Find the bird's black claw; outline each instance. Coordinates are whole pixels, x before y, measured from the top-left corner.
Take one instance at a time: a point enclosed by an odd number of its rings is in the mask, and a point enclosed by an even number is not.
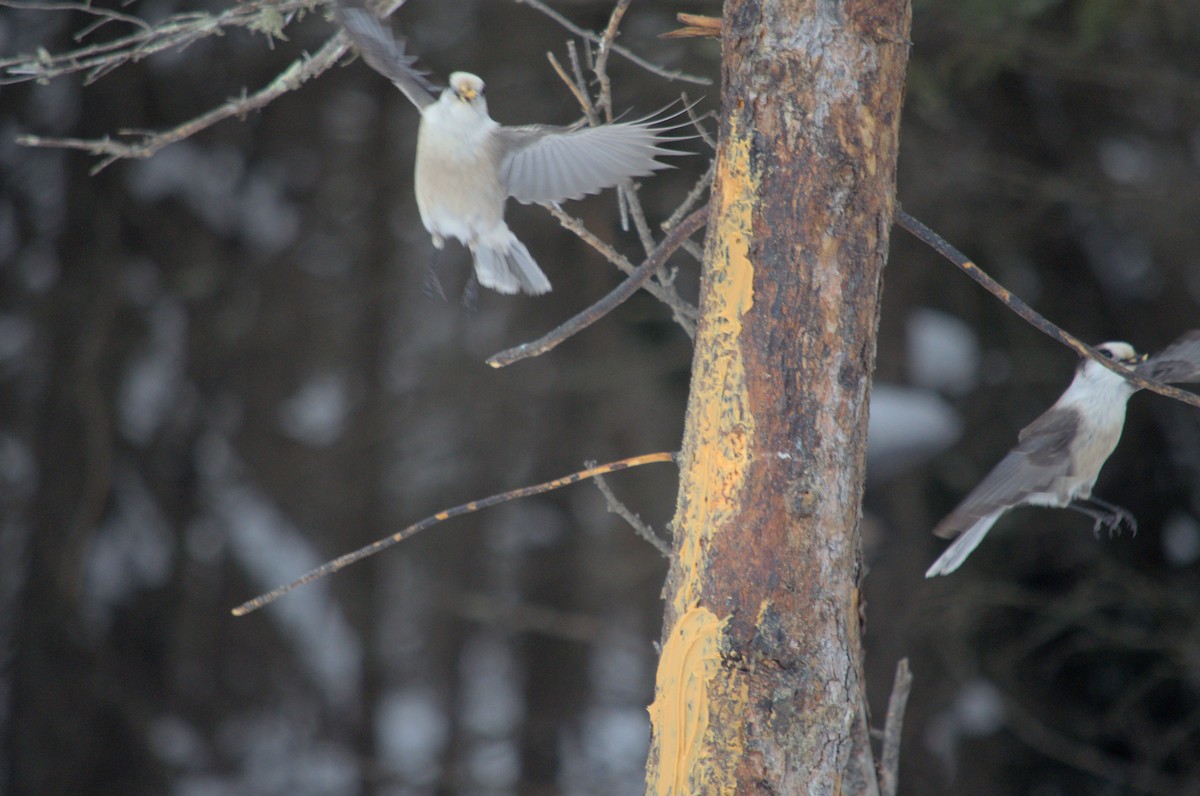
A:
[[[478,290],[478,280],[473,270],[463,290],[461,298],[461,305],[469,312],[473,313],[477,310]]]
[[[447,300],[445,292],[437,273],[431,265],[425,272],[422,287],[423,293],[430,298],[439,298],[443,301]]]

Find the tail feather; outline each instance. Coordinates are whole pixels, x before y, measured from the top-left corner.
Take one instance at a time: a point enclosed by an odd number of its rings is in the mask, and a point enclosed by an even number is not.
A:
[[[982,541],[990,529],[1006,509],[1000,509],[979,519],[976,523],[965,529],[930,567],[925,574],[926,578],[950,574],[959,568],[965,560]]]
[[[504,241],[491,245],[479,243],[472,247],[475,270],[481,285],[506,294],[521,292],[533,295],[545,294],[551,290],[551,284],[526,247],[511,233]]]

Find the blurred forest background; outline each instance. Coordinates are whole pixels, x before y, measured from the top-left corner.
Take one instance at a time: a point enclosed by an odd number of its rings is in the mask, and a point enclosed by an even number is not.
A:
[[[632,794],[641,792],[666,562],[585,484],[448,523],[244,619],[228,615],[239,602],[441,508],[579,469],[583,464],[679,446],[692,348],[667,309],[645,293],[548,355],[495,372],[484,357],[541,334],[612,289],[620,276],[539,208],[510,207],[509,221],[556,286],[545,298],[482,294],[474,314],[455,303],[469,266],[461,248],[441,258],[449,303],[422,294],[431,249],[410,190],[418,114],[388,82],[358,61],[340,66],[246,119],[225,121],[144,161],[119,162],[93,176],[94,156],[17,146],[18,134],[89,137],[174,126],[267,81],[337,31],[322,9],[287,26],[285,41],[237,30],[129,64],[85,86],[80,75],[0,85],[0,790],[14,794]],[[1004,520],[958,574],[929,583],[921,575],[944,545],[928,532],[1070,381],[1075,359],[898,229],[886,275],[865,509],[867,666],[875,724],[881,723],[896,660],[908,655],[915,676],[900,769],[903,794],[1200,794],[1200,413],[1150,393],[1133,398],[1124,439],[1102,474],[1096,494],[1137,514],[1139,535],[1096,540],[1082,515],[1026,508]],[[901,148],[898,199],[1041,312],[1091,343],[1120,338],[1152,352],[1200,322],[1200,4],[1186,0],[917,0]],[[507,0],[411,0],[391,21],[438,80],[461,68],[486,78],[492,115],[503,123],[572,122],[579,109],[544,59],[549,50],[564,60],[570,33],[532,7]],[[679,11],[719,15],[718,2],[634,2],[619,42],[658,64],[717,79],[720,53],[716,40],[659,41]],[[94,16],[6,0],[0,12],[0,57],[69,50]],[[616,56],[610,63],[617,111],[651,112],[685,91],[715,111],[720,89],[665,81]],[[675,471],[660,464],[610,479],[633,511],[664,532],[675,501]],[[663,221],[706,167],[711,151],[692,140],[693,156],[642,185],[651,224]],[[609,192],[566,208],[636,261],[642,257]],[[223,11],[226,0],[138,0],[108,7],[153,22],[182,11]],[[552,5],[584,29],[603,29],[612,0],[563,0]],[[676,255],[680,293],[695,300],[699,263]],[[134,29],[112,20],[82,41],[103,41]]]

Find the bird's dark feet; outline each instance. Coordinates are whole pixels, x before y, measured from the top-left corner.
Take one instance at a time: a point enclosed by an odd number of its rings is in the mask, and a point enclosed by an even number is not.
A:
[[[1131,532],[1131,536],[1136,536],[1138,531],[1138,524],[1136,519],[1132,513],[1120,507],[1115,507],[1114,515],[1115,521],[1113,528],[1110,531],[1110,538],[1114,529],[1119,535],[1122,524],[1129,528]]]
[[[468,312],[473,313],[476,311],[478,298],[478,279],[473,269],[461,295],[461,304]]]
[[[1108,530],[1110,539],[1114,534],[1119,534],[1122,524],[1129,528],[1132,536],[1136,536],[1138,529],[1137,520],[1131,512],[1122,507],[1091,496],[1087,502],[1102,509],[1109,514]]]
[[[437,273],[431,265],[425,272],[423,280],[422,289],[423,293],[430,298],[439,298],[443,301],[447,300],[445,292]]]
[[[1102,529],[1106,529],[1110,539],[1121,533],[1122,526],[1127,526],[1131,530],[1132,536],[1136,536],[1138,529],[1137,521],[1133,514],[1124,508],[1108,502],[1094,498],[1090,498],[1085,501],[1081,501],[1071,504],[1071,507],[1092,517],[1094,521],[1094,533],[1098,539]]]
[[[447,298],[436,269],[439,259],[440,247],[434,249],[424,273],[422,288],[423,293],[430,298],[439,298],[445,302]]]

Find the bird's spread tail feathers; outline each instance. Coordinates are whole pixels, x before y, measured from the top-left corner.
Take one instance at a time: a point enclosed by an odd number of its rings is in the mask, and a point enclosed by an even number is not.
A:
[[[1003,508],[983,517],[962,532],[925,573],[926,578],[949,574],[958,569],[965,560],[981,542],[993,525],[1004,512]]]
[[[472,246],[475,270],[480,284],[502,293],[510,294],[521,292],[533,295],[545,294],[551,290],[551,284],[526,247],[510,231],[504,240],[485,243],[481,242]]]

